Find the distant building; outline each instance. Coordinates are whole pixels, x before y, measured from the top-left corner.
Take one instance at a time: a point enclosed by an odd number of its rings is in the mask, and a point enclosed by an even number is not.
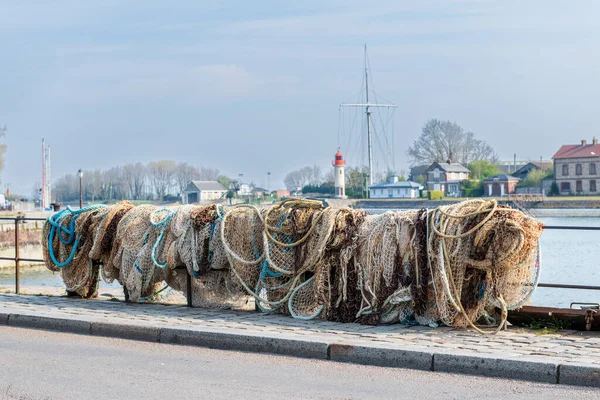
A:
[[[460,163],[454,163],[450,160],[445,163],[441,163],[435,162],[428,167],[426,171],[426,177],[427,191],[439,190],[443,191],[445,197],[459,197],[461,192],[460,187],[462,181],[469,178],[469,170]]]
[[[591,144],[587,144],[587,140],[582,140],[580,145],[563,145],[553,157],[554,163],[554,179],[558,187],[560,194],[598,194],[598,172],[600,169],[600,146],[597,139],[594,137]]]
[[[519,178],[512,176],[504,174],[500,174],[484,179],[484,196],[492,196],[501,197],[506,195],[515,193],[517,183],[519,182]]]
[[[183,199],[183,204],[191,204],[198,203],[202,201],[209,201],[224,198],[227,190],[222,184],[217,181],[191,181],[187,187]]]
[[[290,197],[291,195],[290,191],[288,190],[276,190],[274,193],[277,198],[281,198]]]
[[[237,193],[240,196],[249,196],[252,194],[253,190],[252,186],[251,186],[247,184],[240,184],[238,188]]]
[[[427,170],[430,165],[419,165],[417,166],[411,167],[410,172],[408,179],[410,181],[417,182],[421,182],[425,183],[427,180]]]
[[[423,189],[423,186],[415,182],[409,181],[398,181],[398,177],[396,175],[392,175],[388,182],[383,182],[369,187],[370,198],[419,198],[419,191]]]
[[[498,169],[501,173],[512,175],[514,176],[514,173],[522,167],[529,163],[527,162],[529,161],[518,161],[514,160],[516,161],[500,161],[495,164]]]
[[[512,174],[512,176],[521,180],[525,179],[529,174],[531,172],[535,170],[539,170],[546,171],[552,168],[552,162],[530,162],[517,169],[517,171]]]
[[[270,196],[270,191],[269,191],[266,189],[258,187],[254,187],[252,191],[253,196],[257,197],[258,198]]]

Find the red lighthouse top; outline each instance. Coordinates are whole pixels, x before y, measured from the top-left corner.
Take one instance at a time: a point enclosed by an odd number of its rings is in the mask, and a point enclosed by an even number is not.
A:
[[[343,159],[342,155],[339,148],[335,156],[335,160],[333,163],[334,166],[343,165],[347,164],[346,163]]]

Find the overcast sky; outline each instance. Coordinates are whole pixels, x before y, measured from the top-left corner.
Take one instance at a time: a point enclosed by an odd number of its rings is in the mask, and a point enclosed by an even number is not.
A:
[[[35,181],[40,181],[40,153],[42,136],[52,147],[54,177],[83,169],[106,168],[131,162],[171,159],[219,169],[232,177],[243,172],[245,180],[264,185],[267,171],[271,171],[271,188],[281,187],[286,172],[312,163],[329,169],[338,144],[338,106],[361,89],[364,42],[368,44],[372,72],[379,95],[399,105],[394,119],[397,169],[407,167],[405,151],[429,118],[451,119],[490,143],[503,159],[551,158],[560,145],[600,136],[597,123],[599,93],[600,1],[453,1],[449,0],[415,1],[251,1],[55,0],[0,0],[0,125],[8,125],[6,164],[1,181],[28,196]]]

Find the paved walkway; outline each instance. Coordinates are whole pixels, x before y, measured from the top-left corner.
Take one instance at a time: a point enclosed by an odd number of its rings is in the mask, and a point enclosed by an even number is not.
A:
[[[520,379],[600,386],[600,332],[562,331],[556,334],[540,335],[522,328],[510,328],[495,335],[483,335],[473,332],[448,328],[434,328],[396,324],[376,327],[320,321],[300,321],[281,315],[269,315],[255,312],[189,308],[183,305],[147,304],[128,304],[114,300],[85,300],[61,297],[39,296],[24,296],[1,294],[0,299],[0,324],[74,331],[81,333],[115,336],[172,343],[193,344],[210,347],[269,352],[370,364],[467,373],[480,375],[512,377]]]

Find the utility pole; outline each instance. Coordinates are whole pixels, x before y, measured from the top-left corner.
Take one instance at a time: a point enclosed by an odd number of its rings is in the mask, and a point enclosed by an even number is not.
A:
[[[369,185],[373,185],[373,179],[374,175],[373,170],[372,132],[371,123],[371,108],[374,107],[393,108],[397,108],[397,105],[393,104],[378,104],[369,102],[368,70],[367,55],[367,45],[365,44],[364,50],[365,68],[364,72],[365,76],[366,103],[350,104],[341,104],[340,107],[356,107],[365,108],[366,115],[367,131],[368,160],[369,174]]]

